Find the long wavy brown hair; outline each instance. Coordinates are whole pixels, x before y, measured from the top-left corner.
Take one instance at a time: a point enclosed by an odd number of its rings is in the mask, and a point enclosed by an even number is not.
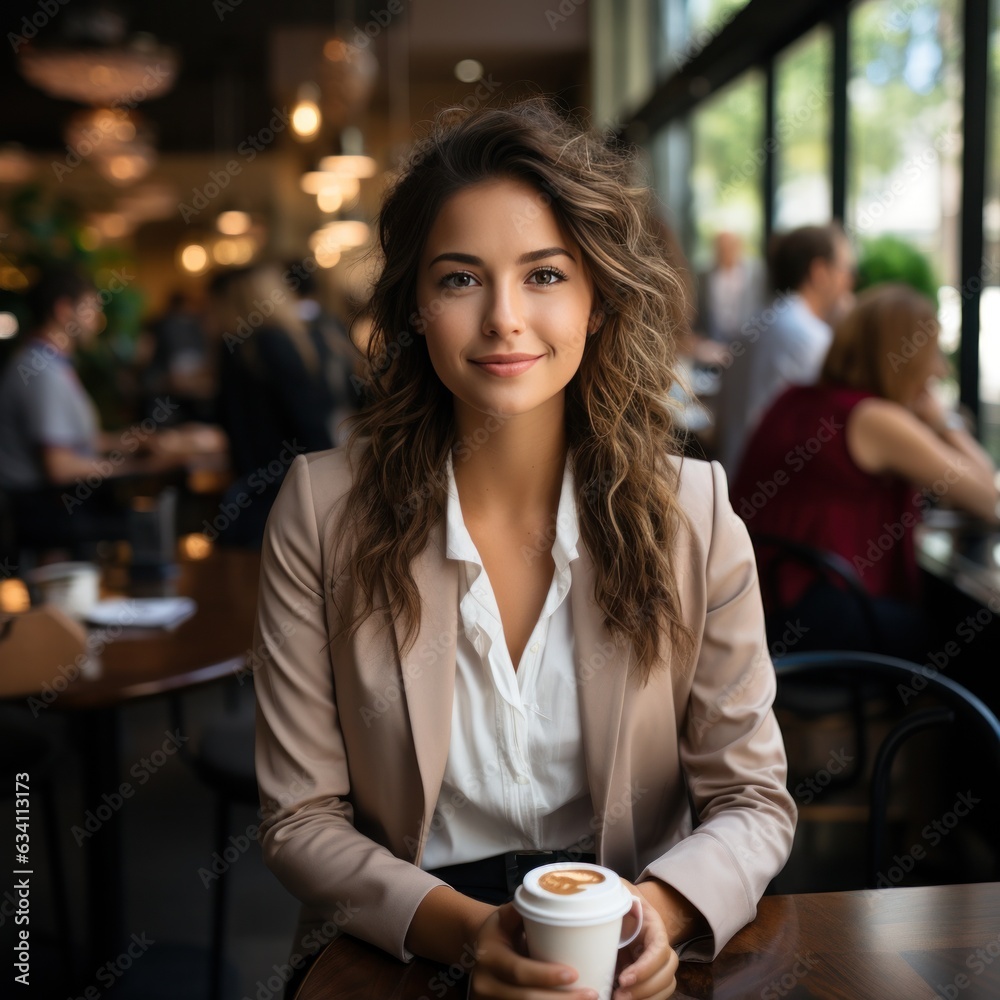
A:
[[[422,601],[409,567],[445,514],[447,500],[446,459],[457,443],[451,395],[435,373],[422,335],[416,297],[418,262],[433,221],[447,198],[467,186],[490,179],[507,178],[529,181],[582,251],[604,322],[587,340],[580,367],[566,389],[567,444],[574,475],[581,537],[596,566],[595,598],[610,634],[632,642],[633,662],[643,683],[669,660],[663,641],[685,662],[693,649],[694,633],[683,621],[672,550],[685,516],[678,501],[679,439],[668,396],[675,379],[675,349],[687,326],[684,289],[654,228],[650,192],[634,179],[634,156],[557,112],[545,98],[536,98],[509,106],[441,111],[385,197],[377,224],[380,267],[370,301],[372,331],[367,348],[367,404],[356,420],[347,445],[355,478],[342,507],[343,524],[350,524],[351,550],[342,581],[351,580],[356,601],[339,632],[349,639],[376,607],[378,580],[385,584],[388,615],[404,623],[403,652],[413,645],[419,626]]]

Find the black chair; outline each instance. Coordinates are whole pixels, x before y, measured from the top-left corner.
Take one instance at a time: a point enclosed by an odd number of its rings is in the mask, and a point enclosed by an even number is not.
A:
[[[255,727],[253,715],[235,711],[205,726],[191,751],[182,747],[182,754],[198,776],[215,794],[214,852],[225,860],[231,828],[232,809],[235,805],[259,806],[259,797],[254,760]],[[224,988],[224,968],[229,864],[216,879],[212,904],[209,979],[209,996],[214,1000],[222,1000]],[[171,702],[174,725],[186,732],[180,699],[176,696]]]
[[[817,581],[839,586],[852,598],[865,629],[864,636],[853,639],[874,653],[887,653],[881,628],[873,601],[851,564],[839,554],[819,549],[804,543],[767,533],[752,533],[751,538],[759,565],[764,567],[760,574],[760,588],[767,618],[769,644],[779,640],[772,634],[783,621],[788,609],[783,607],[780,597],[780,584],[783,570],[791,564],[808,569]],[[765,560],[760,559],[763,554],[770,556]]]
[[[756,533],[751,535],[759,566],[764,565],[760,575],[760,587],[765,610],[765,628],[770,649],[776,654],[780,647],[782,656],[787,652],[787,645],[781,637],[789,619],[789,609],[781,607],[780,588],[782,570],[790,564],[807,568],[817,581],[841,587],[852,599],[864,628],[864,633],[850,637],[849,648],[864,647],[875,653],[886,653],[881,629],[872,599],[849,562],[838,554],[816,548],[804,543],[765,533]],[[858,692],[810,685],[803,687],[789,683],[783,686],[775,703],[777,708],[790,710],[798,715],[815,718],[837,710],[849,713],[854,728],[855,764],[833,779],[833,787],[848,787],[856,783],[865,769],[868,753],[863,699]],[[766,552],[768,559],[760,559]]]
[[[879,875],[886,855],[889,780],[893,764],[901,748],[916,734],[931,728],[954,724],[954,729],[976,737],[983,750],[983,757],[971,759],[987,768],[986,787],[993,791],[1000,788],[1000,722],[992,711],[977,697],[955,681],[930,668],[892,657],[848,651],[827,651],[795,654],[774,660],[779,692],[787,684],[817,684],[825,689],[836,685],[866,699],[876,689],[899,699],[901,691],[907,693],[905,709],[881,743],[875,757],[870,784],[865,885],[870,888],[881,887]],[[1000,859],[995,844],[993,857],[994,877],[1000,876]],[[931,707],[921,705],[929,698],[938,704]]]

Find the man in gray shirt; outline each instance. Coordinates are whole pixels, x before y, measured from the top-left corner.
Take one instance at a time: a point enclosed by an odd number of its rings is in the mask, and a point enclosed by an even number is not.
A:
[[[102,328],[103,313],[99,294],[88,277],[70,265],[54,265],[47,268],[30,294],[34,324],[0,376],[0,486],[10,499],[20,546],[31,548],[68,547],[76,558],[91,557],[93,541],[126,537],[127,513],[114,502],[104,481],[134,470],[130,462],[111,463],[101,457],[115,447],[115,441],[100,431],[96,409],[78,378],[71,361],[78,346],[87,346]]]
[[[770,256],[771,274],[776,296],[771,305],[745,324],[741,335],[729,345],[733,361],[722,373],[717,405],[716,452],[730,479],[735,477],[746,441],[767,409],[780,393],[791,384],[808,385],[816,382],[832,339],[831,321],[849,300],[853,282],[854,255],[848,239],[837,225],[803,227],[777,237]]]

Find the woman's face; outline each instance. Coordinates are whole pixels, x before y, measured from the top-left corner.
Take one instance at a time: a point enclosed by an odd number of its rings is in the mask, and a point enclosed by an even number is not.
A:
[[[495,179],[474,184],[452,195],[443,205],[432,226],[419,262],[417,301],[430,358],[438,377],[454,396],[457,419],[474,412],[513,416],[539,411],[562,417],[565,388],[580,366],[591,315],[594,291],[579,248],[560,227],[544,196],[526,181]]]

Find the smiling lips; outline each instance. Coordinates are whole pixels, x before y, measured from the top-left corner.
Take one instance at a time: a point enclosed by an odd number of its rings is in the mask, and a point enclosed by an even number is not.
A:
[[[506,355],[490,355],[480,359],[476,359],[472,362],[491,374],[501,377],[510,377],[518,375],[529,369],[542,356],[535,356],[524,354],[515,353]]]

